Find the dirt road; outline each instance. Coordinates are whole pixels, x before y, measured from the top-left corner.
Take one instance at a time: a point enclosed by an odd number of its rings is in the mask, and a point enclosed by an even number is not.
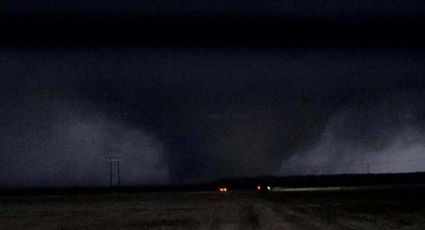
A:
[[[4,230],[11,229],[114,229],[199,229],[203,230],[214,229],[242,230],[259,229],[420,229],[425,225],[425,201],[416,197],[396,194],[384,194],[308,193],[282,193],[258,194],[254,192],[246,193],[241,193],[224,194],[210,193],[164,193],[130,194],[75,195],[61,196],[0,197],[0,229]]]

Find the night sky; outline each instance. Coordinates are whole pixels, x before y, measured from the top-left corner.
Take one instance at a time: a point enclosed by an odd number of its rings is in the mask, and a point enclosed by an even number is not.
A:
[[[3,1],[1,9],[0,68],[0,187],[55,186],[109,186],[109,167],[104,158],[113,157],[121,159],[121,180],[123,185],[133,185],[206,182],[224,177],[240,177],[351,173],[366,173],[368,163],[371,173],[425,171],[425,54],[419,29],[424,23],[425,4],[420,1],[324,1],[265,1],[180,1],[92,1]]]

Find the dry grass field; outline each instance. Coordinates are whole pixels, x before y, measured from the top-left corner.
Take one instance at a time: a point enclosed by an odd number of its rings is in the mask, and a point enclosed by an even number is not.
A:
[[[0,229],[4,230],[13,229],[103,229],[248,229],[405,229],[424,229],[425,223],[425,199],[421,197],[422,191],[398,191],[387,190],[383,191],[340,191],[318,192],[276,192],[266,193],[244,192],[232,192],[227,194],[207,193],[159,193],[74,195],[26,196],[6,196],[0,197]]]

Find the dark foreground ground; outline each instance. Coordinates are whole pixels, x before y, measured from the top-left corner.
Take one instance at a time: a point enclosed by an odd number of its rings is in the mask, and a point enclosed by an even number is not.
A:
[[[350,191],[319,191],[258,193],[252,192],[232,192],[227,194],[207,193],[179,193],[103,194],[77,195],[25,196],[6,196],[0,197],[0,229],[152,229],[332,229],[425,229],[425,190],[412,188],[410,189],[393,189]]]

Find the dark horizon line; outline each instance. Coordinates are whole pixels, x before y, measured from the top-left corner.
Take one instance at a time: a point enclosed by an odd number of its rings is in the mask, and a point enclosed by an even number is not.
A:
[[[254,189],[256,185],[266,185],[282,187],[318,187],[339,186],[343,187],[358,186],[383,185],[425,185],[425,172],[409,172],[407,173],[369,173],[347,174],[311,175],[272,176],[248,177],[234,177],[224,178],[202,183],[170,184],[146,185],[124,185],[111,187],[106,185],[104,186],[72,186],[56,187],[52,186],[46,187],[0,187],[0,196],[4,195],[55,194],[93,193],[116,192],[161,192],[214,191],[219,186],[227,186],[233,190]]]

